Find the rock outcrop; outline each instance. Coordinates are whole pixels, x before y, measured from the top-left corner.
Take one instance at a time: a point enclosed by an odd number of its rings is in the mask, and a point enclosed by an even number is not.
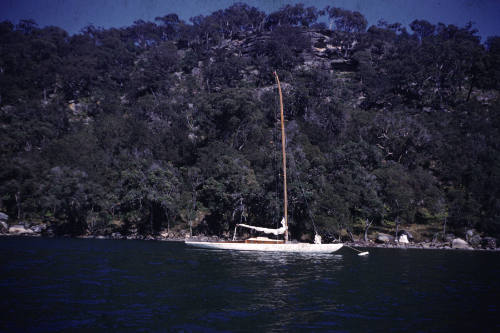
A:
[[[10,227],[8,231],[9,231],[10,234],[20,234],[18,235],[27,234],[34,234],[35,232],[29,228],[25,228],[25,226],[18,224],[19,225],[14,225]]]
[[[483,237],[481,243],[482,248],[487,249],[496,249],[497,245],[497,242],[495,238],[491,237]]]
[[[406,230],[399,230],[397,235],[400,243],[401,241],[402,243],[401,238],[402,236],[406,236],[407,243],[410,242],[414,241],[414,237],[413,237],[412,233]]]
[[[123,239],[124,237],[121,233],[117,232],[115,232],[111,234],[111,238],[114,239]]]
[[[43,224],[37,224],[30,227],[30,229],[35,233],[41,234],[47,227],[47,225]]]
[[[390,235],[382,233],[380,233],[377,235],[376,242],[379,243],[387,243],[394,242],[394,237]]]
[[[9,229],[8,224],[6,222],[2,221],[0,221],[0,234],[3,234],[8,233]]]
[[[468,243],[475,248],[480,248],[481,246],[482,241],[482,237],[480,235],[476,234],[469,238]]]
[[[464,240],[460,238],[457,238],[452,241],[452,248],[455,249],[472,249],[472,247]]]
[[[398,237],[398,242],[402,244],[408,244],[409,242],[408,238],[406,234],[402,234],[402,235]]]

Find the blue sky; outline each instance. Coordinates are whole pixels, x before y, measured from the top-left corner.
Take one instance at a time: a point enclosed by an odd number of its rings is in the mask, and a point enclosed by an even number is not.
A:
[[[131,25],[136,20],[140,19],[153,21],[155,17],[175,12],[184,20],[200,14],[206,15],[217,9],[225,8],[238,1],[229,0],[75,0],[0,0],[0,21],[9,20],[16,23],[21,19],[32,18],[42,27],[48,25],[53,25],[61,27],[71,33],[77,33],[85,26],[91,24],[105,28]],[[267,12],[271,12],[289,3],[302,3],[320,8],[330,5],[359,11],[365,15],[370,24],[376,24],[379,19],[384,19],[389,22],[400,22],[407,25],[415,19],[425,19],[433,23],[441,22],[463,26],[470,21],[475,22],[475,26],[483,37],[500,34],[500,0],[322,0],[310,1],[250,0],[245,2]]]

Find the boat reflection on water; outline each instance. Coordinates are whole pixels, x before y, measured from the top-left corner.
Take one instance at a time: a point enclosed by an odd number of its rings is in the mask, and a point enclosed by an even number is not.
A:
[[[212,250],[212,252],[220,253],[236,259],[240,258],[244,260],[254,261],[268,263],[274,265],[278,262],[283,263],[297,262],[298,261],[304,260],[316,262],[321,262],[338,263],[342,258],[342,254],[316,253],[285,252],[271,252],[239,251]],[[196,251],[201,251],[200,249],[196,249]]]
[[[208,251],[203,249],[193,248],[188,250],[193,251],[200,254],[204,253],[217,255],[222,260],[231,260],[239,270],[244,269],[254,270],[261,269],[274,271],[281,266],[292,265],[302,266],[301,269],[307,272],[325,269],[332,270],[340,270],[343,266],[343,255],[339,254],[319,253],[272,252],[240,251],[230,251],[213,249]]]

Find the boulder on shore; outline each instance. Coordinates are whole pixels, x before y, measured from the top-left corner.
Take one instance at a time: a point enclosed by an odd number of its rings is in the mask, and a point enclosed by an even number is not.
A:
[[[2,221],[0,221],[0,234],[3,234],[8,233],[9,229],[9,228],[6,222]]]
[[[480,247],[480,246],[482,242],[482,238],[478,234],[474,234],[473,236],[469,238],[468,242],[474,247],[476,248]]]
[[[408,238],[406,234],[403,234],[398,237],[398,242],[404,244],[408,244],[409,242]]]
[[[12,234],[34,234],[34,231],[28,228],[28,229],[26,228],[22,225],[14,225],[9,228],[9,233]]]
[[[30,227],[31,230],[36,233],[42,233],[47,227],[46,225],[42,224],[36,224],[38,225],[34,225]]]
[[[491,237],[483,237],[481,243],[482,248],[487,249],[496,249],[497,243],[495,238]]]
[[[122,239],[124,238],[122,234],[118,232],[115,232],[111,234],[111,238],[114,239]]]
[[[394,242],[394,237],[390,235],[382,233],[378,233],[376,240],[377,243],[387,243]]]
[[[402,229],[403,230],[399,230],[397,235],[399,239],[400,238],[402,237],[400,236],[406,235],[407,240],[409,241],[413,241],[414,239],[413,235],[409,231]]]
[[[464,240],[460,238],[457,238],[452,241],[452,248],[455,249],[472,249],[472,247]]]

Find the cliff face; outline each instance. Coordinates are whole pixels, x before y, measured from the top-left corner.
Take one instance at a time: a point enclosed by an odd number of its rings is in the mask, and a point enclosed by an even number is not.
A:
[[[272,71],[277,70],[282,81],[286,115],[290,210],[292,234],[310,234],[315,226],[328,240],[363,232],[366,224],[387,232],[409,225],[424,225],[433,230],[453,229],[458,234],[473,227],[483,234],[497,234],[499,229],[498,188],[500,129],[497,67],[500,57],[498,38],[491,38],[484,47],[471,27],[439,26],[423,31],[416,22],[413,34],[398,26],[385,24],[367,29],[362,16],[346,11],[325,12],[333,28],[318,23],[319,10],[290,7],[269,15],[236,4],[221,13],[195,18],[190,25],[169,14],[156,23],[138,22],[129,28],[104,30],[90,27],[74,37],[57,28],[15,27],[7,21],[0,24],[0,150],[2,165],[0,172],[0,209],[12,217],[8,224],[50,225],[51,233],[144,235],[197,233],[225,235],[240,221],[271,227],[281,219],[277,118],[278,102]]]
[[[200,61],[193,74],[201,74],[199,68],[207,64],[213,64],[218,56],[231,57],[236,57],[242,62],[252,63],[259,57],[266,58],[275,57],[294,58],[295,62],[289,67],[295,70],[321,70],[330,73],[334,71],[343,72],[357,72],[358,61],[353,58],[360,36],[353,36],[325,29],[313,29],[286,27],[278,31],[248,32],[235,35],[230,39],[223,39],[213,46],[200,52],[207,61]],[[175,44],[182,49],[178,53],[182,58],[194,50],[188,47],[187,43],[180,41]],[[245,75],[256,75],[255,66],[248,66],[245,70]]]

